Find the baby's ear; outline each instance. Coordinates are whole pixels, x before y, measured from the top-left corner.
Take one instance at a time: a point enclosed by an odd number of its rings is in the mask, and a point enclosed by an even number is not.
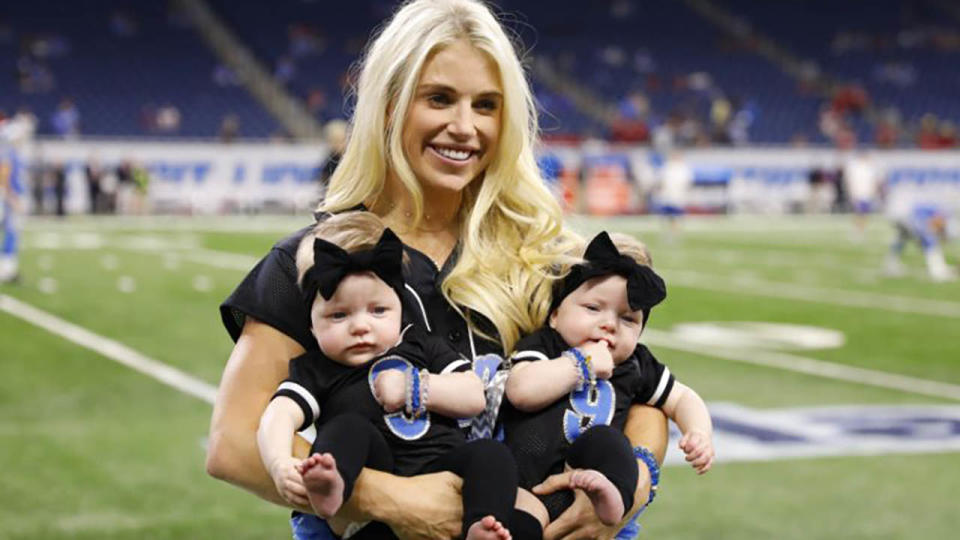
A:
[[[549,328],[556,329],[557,310],[555,309],[549,316],[548,321]]]

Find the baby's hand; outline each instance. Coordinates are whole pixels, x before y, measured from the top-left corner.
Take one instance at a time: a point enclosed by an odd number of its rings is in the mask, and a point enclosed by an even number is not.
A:
[[[583,354],[589,358],[595,375],[597,379],[609,379],[612,375],[614,365],[610,351],[606,342],[602,341],[589,341],[583,344],[578,347]]]
[[[274,461],[271,465],[269,472],[274,482],[278,493],[289,503],[300,506],[309,506],[306,489],[303,483],[302,477],[298,467],[302,460],[292,457],[286,457]]]
[[[384,371],[377,375],[374,383],[375,395],[385,412],[392,413],[401,409],[405,406],[406,396],[406,376],[404,372],[394,369],[390,369]]]
[[[691,430],[684,435],[679,442],[679,447],[686,455],[686,459],[696,471],[699,474],[704,474],[710,469],[715,459],[715,454],[711,436],[699,430]]]

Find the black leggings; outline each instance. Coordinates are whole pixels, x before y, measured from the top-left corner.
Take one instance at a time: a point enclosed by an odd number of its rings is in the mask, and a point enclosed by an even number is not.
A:
[[[566,463],[574,469],[590,469],[598,471],[611,481],[619,491],[623,501],[625,512],[632,507],[636,488],[639,478],[638,467],[629,440],[617,429],[607,425],[598,425],[590,428],[580,435],[568,449]],[[562,490],[545,496],[540,497],[547,509],[551,521],[555,519],[574,502],[573,492],[569,490]]]
[[[445,471],[455,473],[463,479],[463,534],[474,523],[491,514],[511,530],[512,536],[519,539],[543,537],[539,525],[533,517],[526,513],[514,511],[518,481],[517,467],[512,455],[505,445],[489,439],[482,439],[466,443],[453,449],[427,464],[420,473],[424,474]],[[335,457],[338,471],[344,481],[343,501],[349,500],[356,479],[364,467],[390,472],[394,469],[392,453],[383,435],[370,421],[358,414],[350,413],[337,416],[324,424],[319,430],[310,452],[330,453]],[[536,529],[532,529],[531,519],[536,525]],[[363,538],[361,531],[355,538]],[[406,496],[417,497],[412,493]]]

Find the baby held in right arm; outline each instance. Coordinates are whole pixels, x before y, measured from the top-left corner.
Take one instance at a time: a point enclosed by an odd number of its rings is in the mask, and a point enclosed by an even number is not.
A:
[[[681,429],[683,436],[678,445],[699,475],[709,470],[713,462],[712,424],[706,406],[696,392],[681,383],[637,341],[653,307],[665,298],[665,286],[649,265],[649,253],[634,239],[617,235],[618,246],[603,232],[587,247],[583,263],[574,266],[557,289],[546,327],[522,339],[512,356],[514,364],[505,388],[510,407],[503,415],[507,443],[514,452],[520,472],[521,487],[529,488],[566,467],[575,469],[569,488],[583,489],[590,498],[601,521],[609,525],[618,523],[632,506],[638,475],[634,450],[621,432],[630,404],[641,403],[661,408]],[[570,498],[542,497],[546,512],[530,510],[553,519],[569,504]]]

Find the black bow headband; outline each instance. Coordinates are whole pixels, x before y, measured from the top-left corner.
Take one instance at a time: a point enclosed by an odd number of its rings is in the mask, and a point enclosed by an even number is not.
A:
[[[373,249],[349,253],[336,245],[318,238],[314,240],[314,266],[304,274],[302,285],[304,299],[308,306],[312,304],[318,293],[326,300],[330,300],[343,278],[352,273],[365,272],[372,272],[397,292],[401,299],[404,286],[402,274],[402,259],[403,247],[399,238],[387,227]]]
[[[571,270],[555,289],[550,310],[551,314],[569,294],[590,279],[612,274],[616,274],[626,278],[628,302],[632,310],[642,310],[644,315],[644,323],[646,323],[650,309],[664,300],[666,296],[666,287],[664,281],[648,266],[638,264],[633,258],[620,254],[616,247],[606,232],[602,232],[593,239],[588,246],[584,255],[585,263],[576,265]]]

